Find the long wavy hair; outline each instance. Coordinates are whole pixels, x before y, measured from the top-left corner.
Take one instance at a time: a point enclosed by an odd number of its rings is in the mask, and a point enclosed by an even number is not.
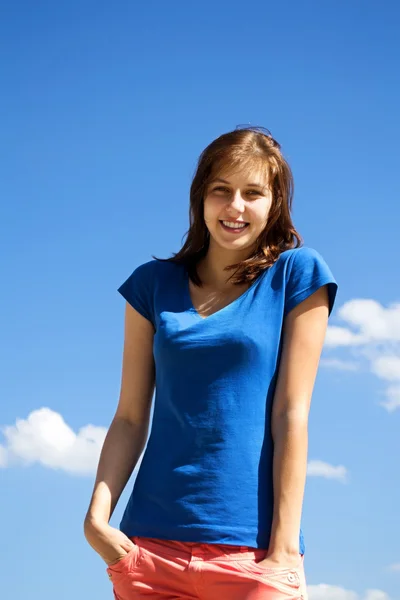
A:
[[[209,182],[222,172],[246,169],[250,172],[261,169],[267,169],[268,179],[272,196],[272,202],[266,226],[257,239],[253,253],[246,259],[238,263],[230,265],[225,269],[234,271],[229,280],[235,284],[251,283],[266,269],[273,265],[283,251],[300,246],[302,241],[292,222],[291,213],[293,197],[293,176],[289,165],[282,154],[280,144],[275,140],[267,129],[259,127],[240,127],[222,135],[210,143],[200,155],[190,190],[189,228],[182,248],[170,258],[164,260],[184,265],[191,280],[198,286],[203,285],[197,270],[198,262],[207,254],[210,238],[204,219],[204,198]]]

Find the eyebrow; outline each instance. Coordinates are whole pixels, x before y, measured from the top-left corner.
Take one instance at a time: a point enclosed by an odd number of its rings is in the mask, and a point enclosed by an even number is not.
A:
[[[256,187],[260,189],[264,189],[266,187],[264,184],[254,183],[247,183],[249,184],[245,184],[249,187]],[[217,182],[221,182],[225,184],[230,185],[230,182],[227,181],[221,178],[217,178],[213,180],[209,183],[212,184]]]

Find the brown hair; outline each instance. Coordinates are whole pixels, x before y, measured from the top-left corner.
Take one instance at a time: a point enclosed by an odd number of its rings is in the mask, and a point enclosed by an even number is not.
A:
[[[255,251],[249,258],[226,268],[234,271],[230,279],[234,284],[251,283],[267,268],[273,265],[283,251],[301,245],[302,241],[292,222],[291,213],[293,194],[293,176],[289,165],[281,153],[281,147],[266,129],[259,127],[240,127],[222,135],[210,143],[200,155],[196,171],[190,189],[190,208],[189,217],[190,225],[183,248],[166,261],[182,264],[186,267],[190,279],[197,285],[202,285],[197,269],[198,262],[207,254],[209,243],[209,233],[204,220],[203,200],[209,182],[223,170],[268,168],[269,183],[272,194],[272,203],[266,226],[258,238]]]

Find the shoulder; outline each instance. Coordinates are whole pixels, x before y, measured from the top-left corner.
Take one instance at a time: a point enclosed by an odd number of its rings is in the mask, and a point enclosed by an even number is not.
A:
[[[157,259],[153,259],[137,266],[133,271],[132,275],[134,275],[136,279],[151,281],[156,282],[157,280],[167,278],[173,275],[181,267],[173,262],[162,260]]]
[[[298,268],[304,265],[313,263],[318,262],[325,262],[323,258],[319,252],[313,248],[305,246],[295,248],[291,249],[282,252],[278,259],[277,263],[281,263],[281,266],[285,266],[290,269],[294,268]]]
[[[303,246],[298,248],[292,249],[283,253],[278,260],[284,268],[285,293],[287,306],[285,310],[290,310],[298,303],[303,300],[324,285],[328,286],[330,310],[331,312],[334,302],[337,289],[337,283],[327,263],[318,251],[312,248]]]
[[[154,272],[155,272],[157,260],[151,260],[140,264],[133,269],[132,273],[136,273],[139,276],[144,277],[144,278],[153,276]]]
[[[178,265],[167,261],[163,261],[154,259],[138,265],[118,289],[118,291],[132,307],[136,309],[140,314],[149,320],[155,325],[155,297],[158,291],[165,289],[164,282],[170,282],[174,277],[174,272],[177,272]]]

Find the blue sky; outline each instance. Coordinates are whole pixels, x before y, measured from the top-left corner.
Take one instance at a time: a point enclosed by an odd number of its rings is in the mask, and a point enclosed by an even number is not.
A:
[[[0,7],[0,59],[2,132],[0,138],[0,236],[2,296],[1,343],[0,463],[2,528],[0,596],[17,600],[69,600],[73,598],[111,599],[111,589],[102,562],[85,543],[81,526],[91,491],[98,448],[115,409],[119,390],[124,305],[116,290],[136,266],[156,255],[165,257],[178,250],[187,227],[188,190],[199,152],[214,138],[242,123],[267,126],[281,143],[294,172],[296,184],[294,220],[307,245],[316,248],[328,262],[340,286],[314,394],[310,427],[310,461],[303,521],[307,545],[306,564],[311,600],[399,600],[400,579],[398,458],[400,454],[400,301],[398,233],[400,185],[397,177],[400,139],[399,4],[393,1],[258,2],[121,2],[31,2],[16,0]],[[117,524],[129,491],[128,487],[112,521]]]

